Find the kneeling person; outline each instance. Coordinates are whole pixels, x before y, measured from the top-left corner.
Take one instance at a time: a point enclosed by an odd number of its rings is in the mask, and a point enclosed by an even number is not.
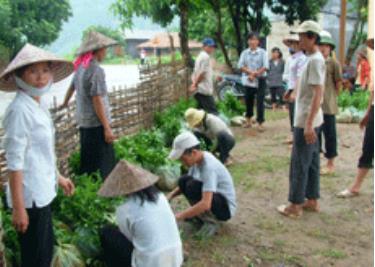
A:
[[[104,258],[107,266],[136,267],[177,267],[181,266],[183,259],[182,246],[179,233],[174,215],[164,194],[160,193],[154,185],[157,181],[158,177],[136,166],[130,164],[125,161],[120,161],[101,187],[99,195],[105,197],[111,197],[126,196],[126,202],[117,208],[116,213],[117,222],[120,228],[113,226],[107,226],[102,229],[100,234],[101,244],[103,248]]]
[[[235,140],[233,134],[229,128],[222,119],[215,115],[206,113],[205,111],[192,108],[189,108],[185,113],[185,118],[190,127],[194,130],[195,135],[199,138],[203,138],[207,145],[211,145],[216,140],[217,144],[215,151],[219,152],[219,158],[221,162],[227,165],[231,164],[230,163],[229,158],[229,153],[233,148],[235,144]]]
[[[173,149],[168,157],[175,160],[178,159],[189,168],[188,174],[180,177],[177,188],[169,194],[168,199],[170,200],[179,195],[183,194],[192,206],[184,211],[176,214],[176,220],[183,220],[198,217],[202,219],[206,226],[213,226],[207,230],[209,235],[214,234],[217,230],[219,221],[226,221],[234,216],[236,208],[236,198],[234,186],[232,178],[229,172],[223,164],[210,153],[205,151],[200,151],[200,144],[197,138],[191,132],[184,132],[175,138],[173,145]]]

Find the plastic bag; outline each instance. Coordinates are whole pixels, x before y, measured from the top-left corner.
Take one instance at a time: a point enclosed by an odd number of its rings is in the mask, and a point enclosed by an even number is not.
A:
[[[178,183],[178,180],[181,175],[181,168],[180,164],[172,163],[160,167],[156,170],[156,174],[159,176],[159,180],[157,184],[158,188],[163,191],[170,191],[177,187]]]
[[[246,118],[242,116],[236,116],[232,118],[231,121],[231,125],[236,126],[241,126],[246,122]]]
[[[345,110],[340,110],[340,112],[337,116],[336,119],[338,123],[351,123],[352,121],[352,114],[350,110],[348,109],[343,109]]]

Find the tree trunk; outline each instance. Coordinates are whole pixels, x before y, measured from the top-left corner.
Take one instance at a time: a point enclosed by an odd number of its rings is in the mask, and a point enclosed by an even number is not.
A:
[[[240,56],[244,46],[243,39],[241,31],[241,0],[235,0],[235,8],[233,8],[233,4],[231,0],[228,0],[227,2],[229,9],[236,36],[236,49],[238,56]]]
[[[180,31],[179,35],[180,37],[180,41],[181,53],[186,67],[191,68],[192,62],[188,43],[189,39],[188,34],[188,20],[189,4],[188,0],[180,0],[178,6],[179,4],[180,20]]]
[[[217,30],[215,33],[217,40],[223,53],[226,64],[230,69],[233,73],[233,68],[228,55],[228,52],[225,46],[225,43],[222,36],[222,17],[220,3],[217,1],[210,1],[212,7],[217,19]]]

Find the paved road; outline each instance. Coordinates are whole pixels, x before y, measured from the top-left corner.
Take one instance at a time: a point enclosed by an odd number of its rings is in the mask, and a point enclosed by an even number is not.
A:
[[[103,65],[106,75],[106,80],[108,87],[109,91],[112,91],[113,87],[124,86],[129,87],[138,83],[139,81],[139,71],[137,65]],[[64,80],[60,82],[53,85],[51,92],[47,94],[44,98],[48,105],[52,105],[55,96],[58,104],[62,103],[64,98],[65,93],[72,79],[73,75],[72,75]],[[0,92],[0,118],[2,117],[7,107],[13,99],[15,95],[14,93],[6,93]]]

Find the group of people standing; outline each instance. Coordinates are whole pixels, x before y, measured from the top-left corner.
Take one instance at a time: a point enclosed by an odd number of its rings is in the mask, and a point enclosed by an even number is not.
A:
[[[116,138],[111,127],[110,109],[104,71],[99,64],[105,59],[107,47],[115,45],[115,41],[99,33],[89,32],[78,51],[77,59],[73,62],[63,60],[48,52],[29,44],[24,46],[0,76],[0,90],[16,92],[16,96],[7,109],[3,123],[5,133],[4,144],[9,174],[6,193],[8,206],[12,211],[12,221],[17,231],[20,245],[22,266],[50,266],[53,253],[54,240],[51,205],[59,185],[67,196],[74,195],[75,186],[71,180],[59,174],[56,164],[53,120],[41,97],[50,90],[52,84],[65,78],[74,72],[74,78],[62,105],[67,107],[72,96],[76,91],[77,119],[80,133],[81,173],[90,173],[98,171],[105,180],[98,194],[103,197],[126,197],[125,202],[116,209],[117,226],[104,226],[99,234],[107,266],[175,267],[183,265],[183,251],[177,221],[191,221],[200,228],[199,233],[209,236],[217,232],[221,224],[229,220],[235,215],[237,207],[236,194],[232,177],[225,165],[230,165],[230,152],[235,145],[234,134],[218,115],[213,94],[212,68],[210,58],[216,46],[212,39],[206,38],[203,42],[203,49],[196,61],[190,91],[198,102],[198,109],[188,109],[184,116],[191,130],[179,134],[175,139],[169,156],[170,160],[179,160],[188,170],[178,181],[178,186],[166,196],[155,187],[158,177],[123,160],[116,162],[114,154],[113,143]],[[260,131],[264,130],[264,99],[267,82],[267,72],[271,73],[268,78],[274,98],[281,97],[281,79],[287,80],[287,91],[282,97],[289,105],[293,142],[290,176],[289,204],[278,207],[279,212],[289,217],[300,217],[303,210],[319,211],[318,200],[320,196],[320,148],[319,136],[322,128],[325,141],[328,173],[332,171],[334,158],[338,155],[334,114],[338,111],[335,100],[340,86],[340,67],[330,54],[336,45],[315,21],[304,21],[284,43],[289,47],[292,56],[284,66],[281,50],[274,49],[272,59],[268,60],[266,51],[259,47],[259,36],[252,32],[248,37],[249,48],[242,53],[238,65],[242,73],[242,80],[245,87],[246,113],[246,126],[251,128],[255,97],[257,101],[257,121]],[[360,125],[366,129],[363,151],[358,167],[358,175],[354,186],[338,194],[343,197],[355,196],[373,160],[373,92],[369,108]],[[174,214],[168,202],[182,194],[190,204],[188,208]],[[212,147],[213,153],[201,149],[201,140]],[[367,44],[373,48],[373,38]],[[282,76],[284,67],[287,74]]]

